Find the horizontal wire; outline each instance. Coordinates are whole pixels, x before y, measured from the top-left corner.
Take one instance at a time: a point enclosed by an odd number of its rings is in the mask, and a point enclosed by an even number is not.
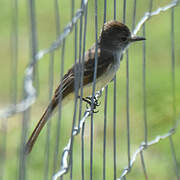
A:
[[[129,164],[129,168],[125,168],[120,178],[121,179],[125,179],[125,175],[130,171],[130,169],[134,163],[138,154],[149,146],[150,146],[157,143],[161,140],[166,138],[170,136],[174,133],[174,131],[179,124],[180,122],[179,120],[179,123],[166,134],[165,134],[161,136],[157,136],[154,140],[147,142],[147,144],[146,144],[143,142],[140,146],[135,152]],[[52,180],[55,180],[60,177],[67,173],[69,167],[68,162],[68,158],[70,154],[70,151],[71,137],[68,142],[68,143],[64,149],[61,160],[61,167],[59,171],[55,174],[53,175]],[[139,22],[134,30],[132,34],[135,35],[141,28],[144,23],[151,17],[155,15],[158,15],[160,12],[165,11],[171,8],[176,6],[178,2],[178,0],[173,0],[171,3],[163,7],[158,8],[157,10],[150,13],[150,12],[145,13],[145,14]],[[84,115],[80,121],[80,123],[79,127],[74,127],[73,133],[73,137],[78,135],[80,132],[86,119],[90,116],[93,111],[92,107],[90,108],[86,108]],[[101,97],[102,93],[104,90],[104,88],[102,88],[101,91],[98,91],[95,96],[97,100]]]
[[[61,163],[61,167],[59,171],[55,174],[54,174],[52,179],[55,180],[60,177],[61,177],[65,174],[67,173],[69,166],[68,162],[68,158],[70,154],[70,148],[71,142],[73,137],[78,135],[81,131],[80,130],[82,129],[83,125],[88,117],[93,113],[93,110],[90,106],[90,108],[86,108],[84,115],[80,121],[79,126],[74,127],[73,131],[72,136],[69,140],[62,153]],[[96,93],[95,97],[98,99],[102,96],[102,91],[98,91],[100,92]]]
[[[49,48],[42,50],[41,50],[36,54],[34,62],[29,65],[26,69],[25,71],[24,84],[24,89],[27,95],[27,97],[20,102],[21,103],[11,105],[7,108],[0,110],[0,119],[3,119],[8,118],[12,116],[17,113],[25,111],[27,109],[35,102],[36,98],[36,91],[34,87],[33,86],[33,75],[35,64],[47,54],[54,51],[61,46],[61,45],[63,41],[69,34],[72,30],[73,27],[84,13],[88,0],[84,0],[82,8],[78,9],[75,15],[70,23],[68,23],[63,32],[52,44]],[[131,159],[130,166],[131,168],[134,163],[138,154],[149,147],[168,137],[173,135],[178,125],[179,127],[180,121],[178,119],[177,123],[174,128],[173,128],[167,133],[163,135],[159,136],[157,136],[154,140],[147,142],[146,147],[144,143],[144,141],[140,146],[135,152]],[[139,31],[144,23],[151,17],[159,14],[164,11],[166,11],[171,8],[176,6],[179,1],[180,0],[173,0],[172,2],[167,5],[163,7],[161,7],[156,10],[152,12],[146,12],[145,14],[139,22],[133,32],[134,36]],[[61,167],[60,171],[59,171],[55,174],[54,175],[52,179],[55,180],[59,177],[60,177],[64,174],[67,173],[68,167],[68,159],[70,152],[71,137],[68,142],[68,143],[64,149],[62,156]],[[85,111],[84,115],[81,120],[79,126],[74,128],[72,135],[75,136],[79,134],[81,129],[82,129],[83,124],[87,118],[89,116],[90,116],[93,110],[91,108],[87,108]],[[119,179],[124,179],[129,170],[128,168],[125,168],[122,174]],[[102,90],[96,93],[96,98],[99,99],[102,94],[103,88]]]
[[[160,14],[162,12],[167,11],[167,10],[172,8],[176,6],[179,2],[179,0],[172,0],[168,5],[161,7],[160,6],[157,10],[150,12],[146,12],[139,22],[138,23],[136,27],[133,31],[132,33],[133,35],[137,34],[137,33],[141,28],[144,23],[148,20],[150,19],[150,17]]]
[[[130,167],[129,165],[123,170],[122,174],[118,180],[124,179],[125,177],[130,171],[137,157],[137,155],[143,152],[143,150],[145,150],[150,146],[155,144],[159,142],[160,140],[165,139],[173,135],[177,127],[179,126],[180,120],[178,120],[175,125],[169,132],[165,134],[160,136],[156,136],[156,138],[154,140],[147,142],[142,142],[140,146],[135,152],[132,157],[131,161],[130,162]],[[178,4],[179,0],[172,0],[170,3],[165,6],[161,7],[160,7],[154,11],[146,12],[139,22],[138,23],[136,27],[133,31],[132,33],[133,35],[137,34],[137,33],[142,27],[146,21],[147,21],[153,16],[160,14],[160,13],[168,10],[174,7]],[[147,139],[145,140],[147,141]]]
[[[134,153],[131,159],[130,165],[129,169],[128,166],[125,168],[124,169],[120,177],[121,178],[116,179],[118,180],[122,180],[130,171],[132,167],[136,160],[138,154],[139,154],[143,151],[149,149],[147,148],[158,143],[162,140],[163,140],[173,135],[175,132],[180,123],[180,119],[177,120],[178,123],[166,133],[165,134],[156,136],[153,140],[146,142],[148,143],[142,142],[141,145],[139,147]]]

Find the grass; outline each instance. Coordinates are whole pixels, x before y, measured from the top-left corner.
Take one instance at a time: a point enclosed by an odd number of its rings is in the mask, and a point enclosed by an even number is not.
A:
[[[146,46],[147,74],[146,78],[147,98],[147,107],[148,139],[151,140],[156,136],[166,132],[172,127],[173,121],[173,110],[171,64],[171,10],[152,18],[146,25]],[[129,49],[130,87],[130,131],[131,155],[144,139],[142,81],[142,43],[133,44]],[[2,1],[0,14],[0,34],[1,38],[0,45],[0,73],[1,77],[0,88],[0,108],[3,108],[11,102],[12,91],[10,91],[11,83],[13,80],[11,71],[11,25],[12,13],[11,4],[7,1]],[[121,174],[122,170],[127,164],[127,148],[126,125],[126,55],[117,74],[117,113],[116,117],[117,123],[117,177]],[[149,179],[175,179],[172,156],[168,139],[148,149],[144,154],[145,162]],[[25,2],[19,1],[18,42],[18,73],[17,100],[22,100],[22,91],[24,71],[30,59],[30,46],[28,6]],[[4,179],[18,179],[19,169],[19,159],[18,153],[20,145],[21,130],[22,124],[22,113],[14,116],[7,121],[7,150]],[[38,45],[38,49],[43,49],[49,47],[52,41],[56,39],[56,22],[54,16],[54,3],[39,0],[36,4],[36,16]],[[30,134],[48,103],[49,89],[48,77],[49,75],[49,55],[47,55],[38,63],[39,81],[39,95],[31,110],[28,135]],[[102,179],[102,169],[103,137],[104,93],[100,100],[101,106],[98,113],[94,115],[94,152],[93,175],[94,179]],[[26,171],[28,179],[44,179],[45,154],[46,128],[42,132],[32,152],[28,158]],[[108,87],[107,139],[106,179],[112,179],[113,175],[113,83],[110,83]],[[180,15],[179,6],[175,10],[175,54],[176,64],[175,68],[176,86],[176,105],[177,117],[180,113],[180,85],[179,81],[180,73],[180,53],[178,43],[180,39],[179,31],[180,23],[178,19]],[[60,154],[68,140],[71,131],[73,110],[73,102],[63,108],[61,123],[59,154],[57,161],[59,168]],[[74,141],[73,164],[73,179],[81,179],[81,140],[78,136]],[[90,47],[95,40],[94,27],[94,2],[89,0],[86,49]],[[51,126],[49,166],[49,180],[53,171],[54,150],[56,141],[57,118],[57,114],[51,118]],[[65,72],[74,62],[74,30],[66,39],[65,54]],[[85,179],[89,179],[90,161],[90,118],[87,119],[85,131]],[[61,32],[66,24],[70,21],[71,15],[70,1],[64,1],[59,4],[60,12],[60,18]],[[54,68],[54,90],[59,81],[61,54],[61,50],[55,51]],[[143,173],[139,156],[127,179],[144,179]],[[146,5],[142,0],[137,2],[137,16],[136,20],[137,22],[148,8],[148,2]],[[99,33],[103,22],[103,1],[98,1],[98,31]],[[130,27],[132,26],[132,4],[130,0],[127,3],[127,20],[126,24]],[[180,155],[178,149],[180,148],[179,141],[180,130],[173,137],[178,163],[180,162]],[[107,20],[113,19],[113,3],[108,0],[107,9]],[[122,20],[122,1],[117,1],[117,20]],[[80,1],[75,1],[75,10],[80,7]],[[155,1],[154,8],[159,6],[159,2]],[[68,173],[63,179],[69,179]]]

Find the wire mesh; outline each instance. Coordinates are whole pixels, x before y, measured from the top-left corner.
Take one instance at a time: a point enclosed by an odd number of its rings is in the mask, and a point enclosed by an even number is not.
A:
[[[60,13],[58,0],[54,0],[54,6],[56,30],[56,39],[48,48],[38,51],[37,23],[36,18],[36,12],[35,1],[32,0],[28,2],[30,29],[30,62],[24,73],[24,82],[23,87],[24,91],[23,98],[19,103],[17,100],[18,63],[19,65],[18,56],[18,27],[19,23],[18,18],[18,2],[14,0],[12,9],[13,13],[12,24],[12,74],[13,80],[11,84],[12,104],[7,108],[0,110],[1,128],[3,130],[1,133],[2,140],[0,150],[0,158],[1,162],[0,169],[0,179],[4,179],[7,149],[7,138],[8,118],[12,117],[19,113],[23,113],[22,122],[19,156],[19,175],[18,179],[28,179],[28,163],[26,155],[23,153],[25,144],[27,137],[29,123],[31,115],[31,108],[36,101],[39,94],[39,86],[40,84],[38,68],[38,61],[44,58],[45,55],[49,55],[49,102],[53,96],[54,76],[54,63],[55,51],[59,52],[60,60],[60,80],[62,80],[64,74],[65,52],[68,51],[66,45],[66,40],[74,30],[74,64],[81,62],[83,67],[85,55],[88,25],[87,17],[88,1],[82,0],[80,9],[75,11],[75,1],[71,1],[71,20],[61,32]],[[156,136],[153,140],[149,141],[149,134],[147,112],[147,48],[146,41],[143,42],[142,55],[142,85],[143,107],[144,135],[144,140],[132,155],[131,137],[131,122],[130,101],[130,93],[129,58],[130,60],[128,49],[125,55],[126,57],[126,120],[127,166],[120,170],[117,146],[119,145],[117,135],[119,129],[117,121],[117,84],[118,84],[116,76],[113,80],[113,113],[113,140],[113,168],[110,170],[113,171],[113,179],[125,179],[128,174],[137,160],[138,155],[140,155],[141,163],[145,179],[148,179],[148,174],[144,152],[153,145],[160,143],[160,141],[168,138],[177,179],[180,179],[178,163],[176,152],[172,137],[175,133],[180,121],[178,119],[176,107],[176,98],[175,59],[175,38],[174,7],[178,5],[179,0],[173,0],[166,5],[153,10],[153,1],[150,0],[148,10],[135,26],[137,18],[137,5],[138,1],[134,0],[132,18],[132,34],[136,35],[141,29],[144,37],[146,37],[147,31],[147,23],[153,16],[160,15],[160,13],[171,9],[171,30],[170,34],[171,40],[171,54],[172,66],[171,73],[172,81],[173,113],[173,117],[174,121],[173,126],[167,133]],[[44,174],[43,179],[51,179],[55,180],[59,178],[63,179],[67,176],[66,174],[70,173],[70,179],[76,179],[74,167],[76,162],[73,152],[76,144],[75,136],[81,136],[80,145],[81,143],[81,171],[81,179],[87,179],[86,164],[87,154],[85,151],[86,141],[85,134],[87,129],[85,125],[89,116],[91,116],[90,122],[89,165],[89,179],[95,179],[96,165],[97,161],[94,154],[97,147],[95,142],[95,128],[96,116],[93,112],[93,106],[95,99],[92,98],[92,102],[91,107],[87,107],[83,110],[83,90],[82,86],[83,76],[83,70],[80,74],[75,72],[75,91],[74,106],[71,131],[67,144],[64,147],[62,153],[59,149],[62,137],[61,133],[63,120],[62,122],[61,98],[60,98],[55,141],[53,152],[53,163],[51,163],[51,134],[52,128],[51,121],[48,121],[46,133],[46,142],[43,150],[45,159],[44,164]],[[98,51],[97,47],[98,39],[98,24],[100,24],[98,17],[100,9],[97,0],[95,0],[92,8],[94,8],[94,37],[96,46],[95,51],[95,60],[92,97],[96,97],[98,100],[104,93],[104,116],[103,137],[102,170],[102,179],[109,179],[107,176],[107,163],[108,147],[107,143],[108,125],[108,104],[110,104],[108,97],[112,91],[109,91],[107,87],[98,92],[95,91],[96,87],[96,83],[98,56]],[[120,5],[123,7],[122,22],[126,24],[127,8],[128,1],[124,0]],[[114,0],[113,5],[113,20],[119,20],[117,13],[117,2]],[[104,0],[104,9],[103,22],[107,22],[107,1]],[[78,98],[78,91],[79,83],[81,88],[80,98]],[[53,169],[51,173],[49,169]],[[120,144],[124,146],[123,142]]]

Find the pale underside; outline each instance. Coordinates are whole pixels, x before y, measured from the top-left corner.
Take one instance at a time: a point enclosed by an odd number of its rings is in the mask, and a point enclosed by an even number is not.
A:
[[[114,53],[114,57],[116,60],[114,64],[110,64],[104,73],[98,78],[96,80],[95,92],[99,91],[100,90],[104,87],[106,87],[109,82],[113,79],[116,73],[119,68],[120,65],[121,55],[120,51],[116,51],[118,52]],[[83,97],[85,97],[92,96],[93,90],[93,83],[89,83],[83,87]],[[71,93],[65,97],[62,102],[62,106],[63,106],[68,103],[75,99],[75,93]],[[81,89],[79,89],[79,93],[78,95],[79,97],[81,93]]]

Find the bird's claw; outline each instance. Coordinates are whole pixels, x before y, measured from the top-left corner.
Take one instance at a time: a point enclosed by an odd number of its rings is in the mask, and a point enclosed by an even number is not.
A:
[[[92,107],[92,112],[94,113],[98,113],[99,111],[100,110],[95,111],[95,110],[98,105],[99,107],[101,103],[99,103],[97,98],[94,96],[94,102],[92,99],[92,97],[88,97],[84,98],[81,99],[87,103],[86,106],[86,108],[89,108],[89,106]],[[93,104],[91,103],[93,102]]]

